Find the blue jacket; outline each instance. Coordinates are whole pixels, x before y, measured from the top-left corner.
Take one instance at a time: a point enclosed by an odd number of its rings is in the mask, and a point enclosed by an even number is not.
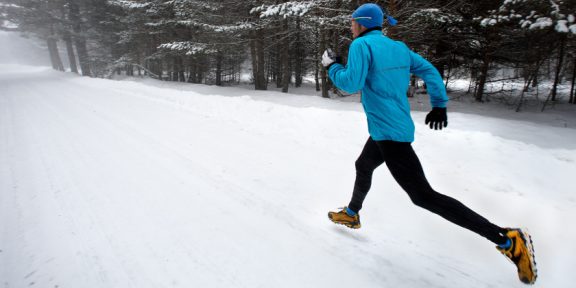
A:
[[[432,107],[446,107],[448,99],[443,81],[438,71],[431,63],[412,51],[402,42],[394,41],[383,35],[380,30],[373,30],[366,33],[355,39],[350,46],[347,65],[334,64],[329,67],[328,73],[330,78],[336,87],[349,93],[362,92],[362,103],[367,117],[369,133],[374,141],[389,140],[400,142],[414,142],[414,124],[410,114],[410,106],[407,95],[411,73],[423,79],[426,83]]]

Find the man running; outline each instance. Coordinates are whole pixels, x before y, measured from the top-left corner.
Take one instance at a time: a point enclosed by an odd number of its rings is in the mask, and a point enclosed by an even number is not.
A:
[[[446,108],[448,99],[444,85],[439,73],[431,63],[412,51],[402,42],[394,41],[383,35],[382,30],[385,14],[377,4],[364,4],[353,13],[351,27],[354,40],[349,47],[349,53],[346,67],[338,62],[331,51],[324,51],[322,63],[327,70],[330,78],[336,87],[350,93],[361,91],[362,104],[367,117],[370,136],[356,162],[356,177],[351,201],[348,206],[338,211],[328,213],[330,220],[354,229],[361,228],[359,212],[371,185],[373,170],[385,163],[397,183],[407,192],[413,203],[486,238],[496,244],[496,248],[516,264],[520,280],[527,284],[534,284],[537,274],[531,239],[527,232],[517,228],[502,228],[490,222],[458,201],[435,191],[428,182],[420,162],[411,145],[414,140],[414,124],[410,114],[410,107],[406,94],[411,73],[425,80],[433,109],[426,117],[425,123],[435,130],[448,127]],[[391,16],[386,16],[390,24],[396,21]]]

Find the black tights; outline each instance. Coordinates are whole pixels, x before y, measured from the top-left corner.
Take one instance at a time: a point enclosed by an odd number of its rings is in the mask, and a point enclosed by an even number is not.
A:
[[[503,229],[493,224],[455,199],[439,193],[433,190],[426,178],[419,160],[410,143],[389,141],[375,141],[369,138],[361,154],[356,162],[356,179],[352,198],[348,207],[353,211],[358,212],[362,208],[362,204],[371,186],[373,171],[382,164],[385,163],[398,184],[406,191],[414,204],[430,211],[460,226],[470,230],[484,237],[497,244],[502,244],[506,242]]]

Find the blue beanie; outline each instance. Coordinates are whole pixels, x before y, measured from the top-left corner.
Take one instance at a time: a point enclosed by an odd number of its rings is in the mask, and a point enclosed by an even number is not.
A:
[[[379,5],[371,3],[367,3],[362,5],[356,9],[352,15],[352,18],[361,25],[369,29],[376,27],[382,27],[384,19],[385,14]],[[396,26],[398,21],[390,15],[386,15],[387,21],[390,26]]]
[[[382,27],[383,23],[384,14],[382,10],[378,5],[372,3],[368,3],[362,5],[356,9],[352,15],[353,20],[354,20],[361,25],[367,28]]]

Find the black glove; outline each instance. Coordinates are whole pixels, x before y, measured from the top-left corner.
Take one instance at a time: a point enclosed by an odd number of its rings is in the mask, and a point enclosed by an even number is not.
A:
[[[434,107],[431,112],[428,113],[425,119],[425,124],[429,125],[430,129],[438,130],[438,129],[442,130],[443,127],[447,127],[448,123],[447,119],[447,115],[446,108],[444,108]]]

